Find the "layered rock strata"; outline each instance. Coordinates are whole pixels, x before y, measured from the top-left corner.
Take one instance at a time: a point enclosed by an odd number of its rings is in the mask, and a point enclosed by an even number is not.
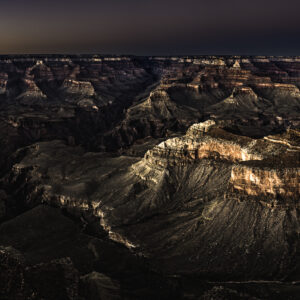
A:
[[[7,278],[0,272],[4,287],[11,295],[11,299],[23,298],[35,291],[36,298],[46,298],[53,292],[70,297],[112,297],[173,299],[180,296],[176,282],[180,281],[180,288],[191,300],[223,293],[206,281],[228,281],[224,290],[229,296],[236,295],[241,282],[254,281],[262,289],[261,280],[300,280],[299,243],[300,222],[299,217],[299,193],[300,57],[250,57],[228,56],[150,57],[82,55],[42,56],[0,56],[0,240],[2,265],[9,270]],[[265,298],[276,299],[278,295],[264,289]],[[55,275],[49,285],[45,286],[47,271]],[[30,284],[24,290],[23,281]],[[12,280],[16,276],[15,290]],[[199,285],[199,278],[206,280]]]

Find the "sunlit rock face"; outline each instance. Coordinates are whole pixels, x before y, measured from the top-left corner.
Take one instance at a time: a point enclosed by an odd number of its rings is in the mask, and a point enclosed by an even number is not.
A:
[[[267,197],[270,201],[269,205],[276,203],[284,204],[284,198],[287,205],[292,200],[298,201],[300,194],[300,149],[298,145],[300,135],[299,131],[289,131],[282,135],[266,137],[260,140],[256,140],[231,134],[217,127],[215,122],[211,120],[207,120],[206,122],[192,125],[188,130],[186,136],[179,138],[173,138],[161,143],[145,154],[144,160],[147,165],[168,166],[172,166],[198,161],[202,159],[211,159],[224,161],[235,163],[232,167],[229,185],[232,193],[237,192],[241,198],[245,195],[261,198],[264,203],[268,203]]]
[[[144,159],[162,165],[165,161],[168,165],[173,164],[178,164],[187,162],[198,161],[202,159],[212,159],[231,162],[256,161],[267,159],[276,155],[285,154],[289,150],[289,143],[280,138],[273,142],[272,138],[266,137],[263,139],[252,139],[248,137],[240,136],[232,134],[217,126],[214,120],[208,120],[204,122],[192,125],[187,131],[185,136],[166,140],[147,152]],[[280,145],[274,145],[275,142]]]
[[[65,79],[63,83],[61,88],[63,89],[65,93],[70,94],[78,94],[88,96],[93,96],[95,92],[91,82],[83,82],[70,79]]]
[[[5,291],[11,295],[9,300],[30,299],[57,299],[63,295],[67,299],[178,299],[206,299],[220,296],[245,298],[284,299],[287,289],[298,295],[297,285],[288,282],[300,280],[299,244],[300,148],[300,57],[241,57],[237,56],[151,57],[83,55],[0,56],[0,261],[7,272],[0,274],[2,280],[0,294]],[[265,280],[273,281],[265,287]]]
[[[252,167],[239,165],[233,167],[231,174],[230,184],[232,184],[232,189],[250,196],[262,197],[265,201],[266,197],[267,197],[275,201],[284,205],[284,199],[288,200],[292,199],[298,202],[300,194],[300,168],[269,168],[271,167],[266,168]]]
[[[261,162],[251,161],[238,165],[234,165],[232,169],[230,182],[229,184],[232,192],[236,192],[238,198],[242,199],[246,196],[252,196],[260,200],[265,204],[269,206],[280,205],[286,206],[293,205],[299,206],[300,188],[300,156],[299,139],[300,135],[299,131],[289,130],[282,135],[268,136],[264,138],[265,141],[285,147],[277,155],[275,152],[267,153]]]
[[[183,162],[188,160],[199,160],[207,158],[210,159],[212,158],[222,160],[226,160],[231,162],[235,162],[249,160],[258,160],[262,159],[262,155],[254,150],[247,148],[247,145],[241,145],[237,142],[222,137],[222,134],[219,138],[216,136],[206,136],[201,138],[197,137],[194,139],[189,136],[186,139],[176,138],[161,143],[152,150],[149,150],[146,154],[146,158],[149,160],[155,160],[156,159],[157,163],[161,162],[163,158],[168,158],[168,163],[171,163],[171,159],[173,158],[174,164]]]

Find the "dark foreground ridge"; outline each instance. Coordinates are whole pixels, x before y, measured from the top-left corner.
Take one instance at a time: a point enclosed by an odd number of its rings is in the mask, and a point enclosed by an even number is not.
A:
[[[0,299],[21,299],[231,299],[298,299],[300,276],[300,220],[299,216],[300,172],[300,57],[243,57],[233,56],[153,57],[77,55],[0,56]]]

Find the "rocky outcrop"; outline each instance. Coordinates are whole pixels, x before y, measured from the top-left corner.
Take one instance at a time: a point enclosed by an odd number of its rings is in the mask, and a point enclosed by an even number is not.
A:
[[[285,134],[272,137],[266,137],[261,140],[253,140],[249,138],[234,135],[217,128],[214,121],[209,120],[205,122],[191,126],[184,137],[170,139],[161,143],[145,154],[144,160],[146,165],[164,167],[173,166],[198,161],[202,159],[211,159],[225,161],[232,163],[238,163],[233,165],[231,172],[231,177],[229,182],[230,190],[228,197],[232,197],[231,193],[238,192],[237,198],[241,200],[244,194],[258,199],[270,206],[276,203],[290,205],[292,200],[297,204],[300,194],[300,149],[297,142],[299,142],[299,131],[291,131]]]
[[[264,203],[269,206],[279,205],[288,206],[293,204],[299,206],[300,188],[300,167],[292,167],[287,168],[283,166],[273,167],[268,166],[266,167],[254,163],[251,165],[234,165],[231,172],[230,184],[232,189],[231,192],[238,192],[238,199],[243,200],[245,195],[259,199]],[[295,161],[295,165],[300,164]]]
[[[45,99],[46,97],[46,96],[38,87],[33,80],[29,79],[24,79],[24,91],[16,98],[19,99]]]
[[[211,159],[231,162],[258,161],[281,154],[287,153],[290,149],[283,144],[277,145],[271,142],[267,138],[258,140],[254,140],[250,138],[238,136],[230,133],[218,127],[212,119],[205,122],[192,125],[188,130],[186,135],[182,137],[170,139],[161,143],[146,153],[145,160],[151,164],[155,164],[167,166],[180,164],[189,161],[195,161],[203,159]]]
[[[78,80],[69,79],[65,79],[63,83],[61,88],[63,89],[65,93],[73,95],[81,95],[89,97],[93,96],[95,92],[91,82],[77,81]]]
[[[281,149],[280,153],[268,153],[262,161],[251,161],[232,166],[230,183],[229,183],[231,191],[237,193],[237,198],[241,200],[248,197],[252,197],[258,199],[268,206],[274,206],[281,205],[285,206],[294,205],[299,206],[298,202],[300,194],[300,162],[299,131],[289,130],[286,133],[279,135],[265,137],[264,140],[277,145],[283,145],[286,149]]]

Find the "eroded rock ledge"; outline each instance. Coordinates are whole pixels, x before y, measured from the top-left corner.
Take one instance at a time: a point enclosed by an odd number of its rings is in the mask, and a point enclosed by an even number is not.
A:
[[[261,202],[265,203],[269,206],[279,205],[285,203],[292,202],[297,204],[300,194],[300,153],[298,144],[300,133],[295,130],[289,130],[284,134],[266,137],[263,139],[253,139],[246,137],[234,135],[217,126],[213,120],[209,120],[203,123],[195,124],[189,128],[185,136],[170,139],[161,143],[146,153],[144,159],[132,167],[143,178],[152,178],[154,182],[158,172],[158,167],[162,171],[166,168],[196,162],[203,159],[211,159],[233,164],[226,197],[231,197],[237,194],[237,199],[241,200],[245,197],[254,197],[259,198]]]
[[[240,164],[233,166],[229,186],[230,184],[230,192],[237,194],[240,201],[246,198],[255,197],[268,206],[286,206],[293,204],[299,206],[300,186],[300,168],[296,167],[292,168],[268,167],[263,166],[259,167],[254,164],[252,166]]]

